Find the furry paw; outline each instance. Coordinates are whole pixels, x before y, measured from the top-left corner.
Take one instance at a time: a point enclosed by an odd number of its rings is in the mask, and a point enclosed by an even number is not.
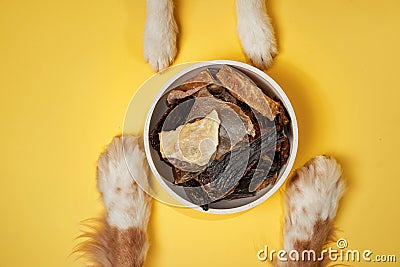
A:
[[[337,211],[339,201],[343,194],[345,186],[344,182],[341,178],[342,171],[340,166],[334,158],[326,156],[319,156],[309,161],[305,166],[298,169],[286,188],[285,210],[286,210],[284,229],[284,249],[288,251],[295,249],[300,252],[304,250],[313,250],[317,252],[321,251],[324,245],[331,239],[334,234],[333,220]],[[312,266],[312,264],[299,262],[288,262],[279,264],[277,266]],[[321,263],[321,267],[326,265]]]
[[[177,52],[176,44],[177,26],[173,16],[173,10],[172,1],[163,1],[165,4],[151,3],[149,0],[147,10],[147,16],[144,33],[144,45],[143,47],[145,59],[155,71],[161,71],[170,65],[173,61]]]
[[[288,197],[294,206],[291,207],[299,210],[303,208],[315,213],[315,217],[314,218],[320,216],[322,220],[331,219],[336,215],[338,202],[344,193],[345,185],[343,179],[341,179],[342,171],[340,166],[333,157],[327,156],[319,156],[309,161],[304,167],[298,169],[295,175],[290,182],[288,186]],[[300,203],[303,205],[298,205]]]
[[[150,198],[138,185],[136,181],[147,181],[148,168],[145,157],[139,146],[138,138],[133,136],[114,137],[111,143],[101,155],[98,162],[98,168],[97,172],[98,182],[98,188],[102,195],[107,213],[107,220],[110,225],[116,226],[120,229],[126,229],[133,226],[137,227],[146,226],[148,221],[150,206]]]
[[[237,29],[242,45],[242,47],[246,55],[255,66],[261,69],[267,69],[271,64],[273,59],[277,54],[276,40],[275,39],[273,30],[268,18],[266,14],[262,14],[252,15],[245,14],[244,17],[238,18],[238,25]]]

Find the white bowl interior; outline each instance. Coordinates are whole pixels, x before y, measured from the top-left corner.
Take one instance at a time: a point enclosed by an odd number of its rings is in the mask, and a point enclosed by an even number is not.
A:
[[[287,163],[281,168],[276,183],[265,188],[258,192],[255,196],[246,198],[231,200],[224,200],[209,204],[209,213],[233,213],[245,210],[257,205],[264,201],[268,198],[282,185],[289,174],[294,162],[297,153],[298,137],[297,121],[291,104],[282,89],[267,75],[263,72],[249,65],[240,62],[232,61],[210,61],[196,64],[182,71],[175,76],[161,89],[159,94],[154,100],[152,107],[149,111],[145,124],[144,137],[146,154],[151,168],[158,182],[176,199],[184,205],[200,210],[202,209],[189,202],[182,187],[172,183],[173,179],[172,169],[160,159],[158,153],[149,146],[149,132],[155,125],[167,109],[166,98],[166,93],[175,87],[206,69],[219,69],[224,65],[229,65],[241,71],[255,82],[265,93],[271,97],[277,97],[285,107],[290,117],[290,124],[289,129],[286,133],[290,143],[290,154]]]

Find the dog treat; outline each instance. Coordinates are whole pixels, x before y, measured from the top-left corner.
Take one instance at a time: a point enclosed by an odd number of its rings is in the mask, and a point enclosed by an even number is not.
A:
[[[255,196],[256,192],[249,192],[248,188],[251,181],[253,175],[256,170],[255,169],[257,162],[258,161],[254,161],[248,165],[244,175],[239,181],[238,185],[235,188],[233,192],[226,196],[223,200],[230,200],[247,197]],[[217,202],[221,200],[218,200],[214,202]]]
[[[186,116],[183,114],[188,114],[190,111],[194,102],[193,100],[183,102],[178,105],[177,103],[170,105],[161,118],[150,132],[150,141],[151,145],[159,154],[161,156],[160,150],[159,133],[162,131],[168,131],[176,129],[178,126],[183,125],[186,121]]]
[[[241,101],[247,104],[252,108],[253,108],[272,121],[279,112],[279,104],[264,94],[261,89],[256,86],[253,82],[238,71],[226,65],[221,68],[221,69],[216,75],[219,80],[222,84],[225,87],[229,90],[231,94]]]
[[[209,84],[216,83],[215,79],[212,76],[208,69],[199,73],[199,74],[192,78],[186,81],[186,82],[172,90],[168,95],[167,101],[169,105],[175,103],[180,100],[188,97],[191,96],[199,91]]]
[[[180,100],[184,99],[196,93],[210,83],[206,82],[198,81],[200,82],[187,82],[179,86],[174,89],[168,94],[167,101],[169,105],[177,103]]]
[[[211,203],[255,196],[258,192],[275,183],[279,176],[280,169],[287,163],[290,152],[290,143],[287,135],[289,120],[284,106],[277,100],[273,100],[268,96],[250,79],[239,71],[229,66],[222,66],[221,69],[205,70],[167,93],[166,97],[168,108],[150,132],[150,144],[158,153],[163,161],[172,168],[173,178],[173,183],[182,187],[186,194],[184,198],[206,210]]]
[[[196,99],[188,116],[186,120],[191,120],[199,117],[203,117],[207,114],[212,110],[216,110],[220,117],[221,121],[221,125],[227,130],[234,145],[239,141],[243,139],[243,135],[247,134],[248,135],[254,136],[255,132],[253,124],[248,116],[242,111],[240,107],[234,104],[222,101],[215,98],[211,96],[212,97],[200,97]]]
[[[164,130],[159,134],[160,142],[160,151],[163,158],[175,159],[202,166],[206,165],[215,152],[218,144],[218,129],[221,121],[219,119],[217,111],[213,110],[204,118],[196,121],[192,123],[188,123],[180,126],[175,130],[165,132]]]
[[[240,146],[234,149],[228,154],[224,155],[220,160],[212,162],[209,167],[196,178],[201,184],[205,186],[206,191],[220,190],[219,183],[223,189],[225,183],[229,183],[229,179],[237,179],[237,177],[241,178],[245,173],[247,169],[242,167],[242,164],[245,164],[245,167],[258,160],[261,152],[261,150],[266,151],[273,149],[277,144],[281,142],[281,138],[277,140],[274,131],[272,130],[261,136],[250,143],[249,146]],[[213,185],[214,181],[219,181]],[[261,145],[262,142],[264,146]]]
[[[208,210],[208,204],[212,202],[211,201],[209,197],[203,189],[202,189],[200,184],[194,179],[192,179],[182,184],[184,190],[189,201],[201,207],[205,210]]]
[[[274,149],[277,143],[282,142],[283,137],[278,138],[277,140],[273,130],[272,130],[267,133],[254,140],[249,146],[240,145],[216,161],[211,162],[207,168],[197,176],[194,178],[200,186],[196,187],[192,193],[188,187],[185,190],[188,194],[189,199],[195,204],[202,206],[207,203],[198,202],[201,200],[214,201],[222,199],[234,192],[235,188],[239,186],[240,181],[242,177],[246,177],[252,169],[254,165],[257,165],[259,155],[261,151],[261,143],[264,144],[263,150],[268,151]],[[241,192],[245,192],[249,196],[254,194],[252,191],[241,188]],[[271,177],[267,176],[263,176],[263,181]],[[202,195],[207,194],[207,199]]]
[[[189,82],[201,82],[214,83],[216,82],[212,75],[208,69],[205,70],[200,72],[199,74],[192,78],[187,81]]]
[[[217,84],[211,84],[207,86],[208,91],[215,97],[223,101],[228,102],[235,104],[237,104],[237,102],[236,98],[229,93],[225,88]]]
[[[201,172],[195,172],[183,171],[183,170],[176,167],[174,167],[177,165],[174,165],[173,167],[172,165],[172,170],[174,178],[174,179],[173,183],[179,185],[196,178]],[[183,169],[187,169],[189,168],[185,168]]]
[[[213,96],[206,87],[204,88],[203,88],[196,93],[195,96],[196,97],[211,97]]]

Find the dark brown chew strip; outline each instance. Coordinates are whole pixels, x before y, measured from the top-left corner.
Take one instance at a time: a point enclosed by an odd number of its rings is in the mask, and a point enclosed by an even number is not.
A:
[[[199,182],[198,182],[194,179],[192,179],[182,184],[182,185],[187,197],[187,200],[196,205],[201,206],[204,210],[208,210],[208,205],[211,201],[206,193],[201,186]]]
[[[229,194],[225,197],[219,200],[231,200],[241,198],[254,196],[256,192],[249,192],[248,189],[249,184],[253,175],[256,170],[255,169],[258,162],[259,161],[254,161],[248,165],[244,175],[240,180],[236,188]]]
[[[227,89],[217,84],[211,84],[207,86],[208,91],[215,97],[223,101],[228,102],[235,104],[237,104],[237,99],[228,92]]]
[[[270,120],[274,120],[275,116],[280,112],[279,108],[279,104],[264,94],[261,89],[256,86],[252,81],[243,75],[238,71],[226,65],[224,65],[221,69],[216,75],[219,80],[225,88],[226,87],[229,91],[229,92],[239,100],[247,104],[252,108],[259,112]]]
[[[204,190],[212,201],[213,201],[223,198],[237,186],[241,177],[245,174],[244,171],[247,167],[247,163],[258,159],[261,149],[265,149],[267,151],[273,149],[276,145],[282,141],[280,137],[277,137],[274,130],[271,130],[251,142],[249,146],[239,146],[223,156],[217,161],[212,162],[196,179],[202,186]]]
[[[174,179],[174,184],[182,184],[190,180],[194,179],[198,176],[200,172],[190,172],[181,170],[173,166],[172,168]]]
[[[173,105],[172,105],[167,109],[151,131],[150,130],[149,136],[150,144],[159,154],[162,159],[160,152],[160,147],[159,134],[162,130],[163,124],[165,120],[169,114],[177,105],[175,104]]]
[[[286,164],[287,158],[283,161],[282,152],[277,150],[276,149],[274,160],[272,164],[269,169],[259,169],[259,161],[252,165],[252,166],[245,174],[240,180],[238,185],[233,192],[222,199],[217,201],[226,200],[230,200],[249,197],[255,196],[257,192],[263,189],[269,185],[273,185],[276,181],[280,170],[283,165]],[[288,138],[284,135],[282,135],[283,141],[279,144],[288,143]],[[257,181],[252,183],[252,179],[256,179]],[[252,188],[254,183],[256,188],[257,189]],[[277,147],[278,150],[279,143]]]

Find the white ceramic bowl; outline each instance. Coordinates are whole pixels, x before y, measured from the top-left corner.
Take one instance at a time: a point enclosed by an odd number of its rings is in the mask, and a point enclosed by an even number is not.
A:
[[[217,60],[198,63],[191,66],[183,70],[170,79],[160,90],[156,96],[148,112],[144,128],[144,143],[147,159],[152,172],[159,183],[171,196],[184,206],[208,213],[221,214],[229,214],[244,211],[256,206],[268,199],[280,188],[287,178],[295,160],[298,144],[298,129],[296,117],[292,106],[286,95],[279,85],[269,76],[262,71],[250,65],[241,62],[226,60]],[[200,72],[208,68],[219,68],[225,65],[229,65],[241,71],[254,81],[260,88],[270,96],[279,98],[289,114],[290,120],[289,132],[286,133],[290,142],[290,153],[288,161],[281,169],[277,180],[275,184],[267,187],[260,191],[253,197],[239,199],[219,202],[210,204],[208,210],[206,211],[183,198],[184,193],[183,188],[166,181],[172,181],[173,177],[171,168],[161,161],[156,151],[151,148],[149,140],[149,133],[160,118],[167,108],[165,98],[160,100],[165,93],[187,80],[195,76]]]

